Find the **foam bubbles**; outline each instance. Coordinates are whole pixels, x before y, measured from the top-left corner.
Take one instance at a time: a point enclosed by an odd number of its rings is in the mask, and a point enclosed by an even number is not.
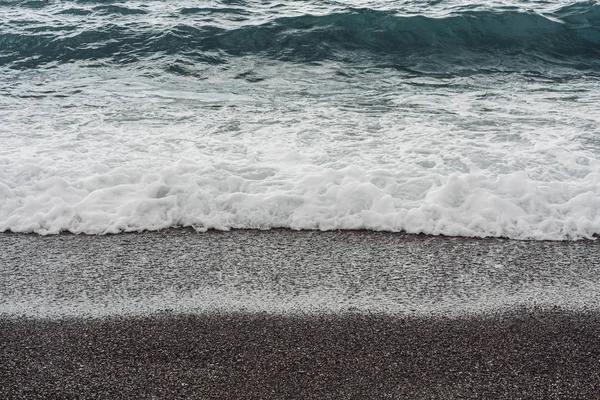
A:
[[[600,196],[599,173],[591,174],[577,181],[559,182],[543,182],[531,180],[520,171],[490,179],[473,174],[427,175],[422,180],[439,182],[433,186],[410,185],[406,197],[396,185],[404,177],[401,171],[374,173],[356,166],[335,170],[322,168],[275,185],[269,179],[246,179],[232,174],[220,180],[221,171],[199,173],[203,166],[186,163],[183,169],[197,172],[181,172],[182,164],[176,163],[153,172],[133,168],[126,183],[122,183],[123,172],[120,168],[70,181],[56,176],[32,181],[11,188],[4,184],[0,188],[3,200],[0,209],[0,230],[51,234],[63,231],[94,234],[161,229],[176,226],[191,226],[199,230],[240,228],[345,229],[364,229],[464,236],[502,236],[521,239],[561,239],[590,238],[600,231]]]
[[[0,128],[0,231],[54,234],[64,231],[93,234],[160,229],[186,225],[199,230],[248,228],[335,229],[363,229],[480,237],[501,236],[518,239],[586,239],[600,233],[600,129],[600,87],[596,79],[583,76],[553,80],[526,74],[473,74],[468,76],[432,77],[382,68],[345,70],[345,75],[336,74],[344,65],[300,65],[265,63],[249,56],[228,69],[217,70],[205,80],[171,75],[155,80],[135,71],[97,70],[98,77],[90,77],[90,69],[67,65],[48,71],[14,76],[11,92],[0,98],[3,124]],[[246,70],[260,71],[265,80],[252,82],[234,78]],[[75,94],[58,98],[44,97],[46,92]],[[178,98],[160,96],[167,89]]]

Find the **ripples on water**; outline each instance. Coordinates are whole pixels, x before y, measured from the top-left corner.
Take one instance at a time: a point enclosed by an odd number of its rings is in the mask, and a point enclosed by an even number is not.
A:
[[[289,227],[299,229],[371,229],[455,235],[545,239],[584,238],[600,233],[600,6],[595,2],[487,2],[479,4],[447,1],[265,1],[148,2],[80,1],[0,2],[0,230],[54,233],[64,230],[93,233],[162,228],[183,225],[204,229]]]

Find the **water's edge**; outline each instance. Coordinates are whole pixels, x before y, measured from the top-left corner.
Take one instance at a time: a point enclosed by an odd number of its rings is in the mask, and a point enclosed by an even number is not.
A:
[[[0,234],[0,273],[3,283],[0,287],[0,314],[17,316],[61,318],[150,315],[166,311],[173,313],[237,312],[283,314],[322,314],[351,312],[414,315],[448,315],[477,314],[520,307],[557,308],[573,310],[599,309],[600,302],[600,241],[518,241],[503,239],[475,239],[362,231],[344,231],[238,230],[198,234],[190,229],[106,236]]]

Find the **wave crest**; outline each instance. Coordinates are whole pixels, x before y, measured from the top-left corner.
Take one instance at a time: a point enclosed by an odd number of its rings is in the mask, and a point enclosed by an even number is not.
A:
[[[281,60],[298,61],[315,61],[331,59],[356,62],[363,54],[389,58],[397,64],[410,64],[423,59],[444,65],[499,61],[508,56],[532,63],[548,62],[595,69],[599,68],[600,42],[600,6],[591,1],[573,4],[546,15],[507,10],[465,11],[436,18],[420,15],[402,16],[392,12],[367,9],[348,9],[344,12],[279,18],[260,25],[247,25],[231,29],[195,23],[187,23],[160,30],[151,25],[137,24],[133,25],[99,24],[89,25],[88,29],[73,34],[74,26],[66,28],[56,34],[22,31],[0,33],[0,43],[4,49],[0,63],[32,68],[42,63],[109,58],[120,62],[137,61],[146,56],[160,54],[176,54],[204,60],[209,53],[212,61],[218,53],[223,63],[230,57],[258,54]]]
[[[517,172],[490,179],[469,174],[456,173],[446,176],[430,176],[412,180],[411,185],[403,185],[388,172],[367,172],[355,167],[338,170],[326,169],[299,177],[282,188],[274,190],[269,182],[233,176],[218,178],[187,164],[177,164],[170,168],[150,173],[137,169],[129,170],[117,169],[71,182],[57,176],[13,187],[0,183],[0,231],[29,232],[53,234],[65,231],[76,233],[99,234],[160,229],[187,226],[203,231],[209,229],[259,229],[280,228],[334,230],[339,229],[362,229],[456,236],[556,240],[592,238],[600,233],[600,173],[591,173],[583,178],[568,182],[541,182],[530,179],[525,172]]]

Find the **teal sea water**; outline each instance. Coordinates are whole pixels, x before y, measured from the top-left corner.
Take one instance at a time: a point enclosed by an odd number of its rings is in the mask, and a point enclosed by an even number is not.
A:
[[[199,230],[243,228],[363,229],[466,236],[561,240],[591,238],[600,234],[600,4],[595,1],[384,1],[380,0],[304,1],[152,1],[0,1],[0,231],[51,233],[110,233],[191,226]]]

